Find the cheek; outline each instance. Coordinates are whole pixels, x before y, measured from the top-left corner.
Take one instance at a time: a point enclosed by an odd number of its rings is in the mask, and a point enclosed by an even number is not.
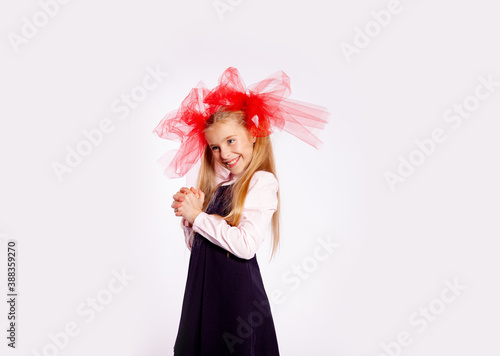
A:
[[[247,154],[250,158],[251,157],[253,156],[253,146],[251,145],[250,144],[247,148]]]
[[[219,156],[217,152],[218,151],[215,151],[211,150],[211,155],[213,159],[214,160],[218,160],[218,156]]]

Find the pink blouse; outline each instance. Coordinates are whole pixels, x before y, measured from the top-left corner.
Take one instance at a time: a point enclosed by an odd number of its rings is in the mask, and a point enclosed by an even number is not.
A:
[[[197,216],[193,223],[192,227],[189,227],[189,222],[183,218],[181,224],[184,231],[186,245],[190,251],[195,231],[213,243],[223,248],[238,257],[245,259],[252,259],[261,244],[265,239],[269,228],[272,217],[277,208],[278,200],[277,196],[278,188],[278,182],[274,174],[266,171],[256,171],[252,177],[249,186],[242,213],[242,217],[238,226],[231,226],[224,220],[213,215],[202,212]],[[217,183],[223,180],[227,180],[223,185],[227,185],[232,183],[237,179],[228,173],[225,179],[222,175]]]

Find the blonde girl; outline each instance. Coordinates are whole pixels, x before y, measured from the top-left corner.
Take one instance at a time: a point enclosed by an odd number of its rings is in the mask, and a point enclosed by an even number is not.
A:
[[[322,128],[329,114],[323,108],[284,99],[289,92],[288,77],[281,72],[251,87],[248,94],[235,68],[228,68],[219,80],[219,86],[209,92],[202,86],[194,88],[179,110],[166,116],[154,131],[164,138],[173,139],[175,135],[183,144],[174,159],[170,159],[165,171],[169,177],[182,176],[198,159],[202,159],[196,187],[182,187],[173,197],[172,207],[176,216],[182,217],[181,224],[184,232],[186,244],[191,253],[179,327],[174,347],[174,355],[249,355],[279,356],[278,341],[270,306],[258,265],[256,252],[270,233],[273,241],[271,259],[279,246],[279,187],[270,135],[272,127],[284,129],[313,145],[321,142],[304,127]]]

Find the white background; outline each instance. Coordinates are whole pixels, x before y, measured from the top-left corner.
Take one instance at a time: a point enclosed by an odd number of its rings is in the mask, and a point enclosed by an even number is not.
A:
[[[2,2],[1,9],[0,201],[1,301],[6,299],[6,243],[10,238],[18,241],[18,311],[17,351],[10,350],[2,330],[1,355],[45,355],[127,355],[156,356],[172,354],[185,286],[189,256],[179,224],[170,207],[173,193],[186,184],[185,179],[168,180],[155,161],[166,151],[178,146],[151,133],[166,112],[176,109],[192,87],[201,80],[211,89],[227,66],[237,67],[248,86],[281,69],[292,78],[292,98],[327,107],[332,114],[326,129],[318,135],[325,144],[319,151],[284,132],[273,136],[282,200],[282,245],[277,257],[269,264],[269,239],[257,254],[268,295],[282,291],[280,302],[273,302],[273,314],[282,355],[332,355],[347,356],[390,355],[383,345],[392,349],[392,355],[498,355],[500,288],[498,284],[499,146],[500,86],[492,86],[491,92],[481,89],[483,100],[472,97],[482,78],[500,82],[500,61],[498,8],[492,1],[401,1],[383,28],[373,22],[375,16],[390,5],[388,1],[294,1],[232,0],[231,8],[219,16],[211,0],[175,1],[73,1],[59,6],[43,24],[42,1]],[[86,140],[81,131],[96,129],[103,118],[110,118],[114,128],[78,165],[58,179],[53,169],[54,161],[66,165],[67,150]],[[149,67],[167,73],[123,119],[111,108],[114,101],[138,89]],[[414,171],[391,189],[385,177],[388,171],[397,175],[401,159],[424,158],[414,166]],[[113,296],[91,322],[76,311],[97,296]],[[477,105],[459,125],[444,120],[442,114],[465,102]],[[339,245],[325,261],[315,262],[314,251],[327,235]],[[134,278],[116,294],[105,291],[115,272],[124,270]],[[425,155],[414,140],[428,140],[441,127],[446,138]],[[360,31],[370,33],[365,47],[347,57],[340,46],[354,46]],[[431,306],[433,322],[411,325],[411,315]],[[41,24],[30,38],[15,44],[28,26],[24,20]],[[296,266],[309,271],[297,284],[286,281]],[[68,323],[78,326],[79,334],[66,341],[61,334]],[[0,303],[0,329],[7,329],[7,302]],[[446,289],[446,279],[466,288],[455,295]],[[51,335],[59,335],[62,351],[50,347]],[[403,346],[394,346],[399,334],[406,331],[408,340]]]

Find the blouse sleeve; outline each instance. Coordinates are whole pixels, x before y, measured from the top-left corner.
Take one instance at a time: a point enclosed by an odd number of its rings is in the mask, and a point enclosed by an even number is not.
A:
[[[202,212],[194,219],[192,230],[200,234],[213,243],[225,249],[238,257],[245,259],[252,259],[261,244],[265,239],[272,217],[277,208],[278,200],[277,196],[278,188],[278,182],[274,174],[266,171],[258,171],[252,176],[245,201],[240,222],[238,226],[231,226],[224,220],[213,215]]]
[[[181,226],[183,230],[185,238],[185,242],[188,249],[191,250],[194,233],[193,229],[190,226],[189,228],[189,223],[186,219],[182,218],[181,222]]]

